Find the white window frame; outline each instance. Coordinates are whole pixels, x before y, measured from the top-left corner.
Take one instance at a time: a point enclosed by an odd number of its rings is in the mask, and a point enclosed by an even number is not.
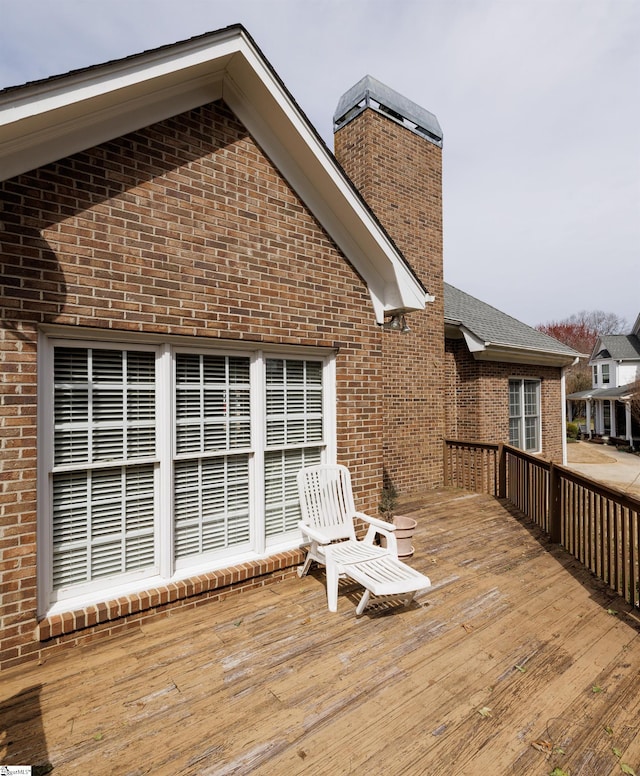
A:
[[[524,451],[533,454],[540,453],[542,448],[542,419],[541,380],[536,378],[520,377],[509,377],[509,384],[508,388],[510,396],[511,390],[511,385],[515,383],[519,384],[519,403],[520,413],[517,415],[512,415],[509,400],[509,423],[514,419],[518,419],[519,423],[519,432],[520,444],[515,446]],[[526,415],[525,392],[525,383],[536,384],[536,395],[537,413],[534,415]],[[535,448],[526,448],[526,417],[536,417],[536,438],[537,444]],[[511,439],[511,434],[509,428],[509,443],[512,444]]]
[[[43,616],[102,601],[250,560],[258,559],[299,546],[301,536],[298,530],[267,540],[264,527],[264,458],[266,446],[265,401],[265,366],[267,358],[322,361],[323,424],[322,457],[323,462],[332,463],[336,461],[336,403],[337,399],[335,350],[289,346],[270,347],[263,350],[258,343],[241,343],[225,341],[203,341],[197,338],[130,334],[49,326],[40,331],[38,354],[38,615]],[[156,354],[156,405],[158,409],[156,455],[152,460],[156,476],[156,566],[153,573],[139,572],[83,585],[77,590],[56,596],[52,588],[52,560],[53,542],[51,512],[52,508],[53,446],[53,367],[54,347],[100,348],[153,350]],[[234,551],[204,555],[185,563],[175,561],[173,549],[173,466],[175,421],[173,407],[175,391],[174,359],[177,352],[250,357],[250,375],[251,450],[249,451],[250,517],[251,546]]]
[[[611,385],[611,365],[608,363],[603,363],[601,366],[601,377],[603,386],[607,385]]]

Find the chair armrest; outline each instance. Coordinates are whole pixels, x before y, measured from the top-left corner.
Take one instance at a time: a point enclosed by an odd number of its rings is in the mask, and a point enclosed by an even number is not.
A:
[[[376,518],[370,516],[364,513],[356,512],[354,516],[359,518],[373,526],[384,531],[388,531],[393,532],[396,530],[396,526],[389,522]]]
[[[363,540],[367,544],[374,545],[376,534],[385,537],[387,543],[387,547],[391,554],[397,557],[397,540],[395,534],[396,526],[386,521],[371,517],[363,513],[356,512],[354,516],[359,518],[369,524],[366,535]]]
[[[331,543],[331,539],[321,532],[315,529],[302,521],[298,521],[298,526],[302,532],[306,535],[311,539],[319,544],[323,544],[323,545]]]

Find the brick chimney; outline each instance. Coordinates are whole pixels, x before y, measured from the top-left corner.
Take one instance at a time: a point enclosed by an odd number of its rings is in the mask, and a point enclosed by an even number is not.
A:
[[[439,486],[443,483],[442,445],[445,429],[444,334],[442,227],[442,132],[435,116],[370,76],[366,76],[340,98],[334,117],[335,155],[383,226],[434,299],[425,310],[406,316],[411,332],[381,330],[385,388],[383,445],[386,484],[393,484],[402,496]]]

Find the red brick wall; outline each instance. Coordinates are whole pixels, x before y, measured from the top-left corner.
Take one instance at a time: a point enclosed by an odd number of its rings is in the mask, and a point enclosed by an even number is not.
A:
[[[442,440],[445,428],[443,381],[444,367],[441,148],[372,110],[367,109],[335,133],[335,152],[338,159],[425,286],[436,299],[422,312],[414,312],[407,318],[412,333],[385,332],[383,336],[385,413],[384,418],[384,464],[387,475],[401,493],[406,494],[438,486],[442,481]]]
[[[453,439],[491,443],[509,442],[509,378],[533,378],[541,380],[541,389],[542,457],[562,463],[561,372],[560,368],[479,361],[475,360],[468,350],[463,340],[446,339],[447,367],[447,392],[454,400],[447,404],[447,437]]]
[[[376,514],[382,479],[382,404],[381,337],[365,285],[242,126],[222,104],[212,104],[0,184],[0,269],[3,287],[0,344],[2,363],[2,446],[0,462],[0,570],[3,576],[0,597],[0,663],[6,667],[41,653],[36,624],[36,362],[38,325],[52,324],[160,334],[337,348],[337,459],[351,467],[358,506]],[[139,602],[131,604],[112,603],[108,612],[78,614],[75,620],[91,627],[81,635],[88,639],[101,620],[112,623],[102,628],[128,627],[153,610]],[[43,632],[62,644],[75,642],[73,617],[43,625]],[[201,582],[198,595],[218,594],[219,579]],[[167,594],[157,605],[191,600],[186,596]],[[279,567],[290,567],[300,560],[293,552]],[[118,625],[111,621],[122,611]]]

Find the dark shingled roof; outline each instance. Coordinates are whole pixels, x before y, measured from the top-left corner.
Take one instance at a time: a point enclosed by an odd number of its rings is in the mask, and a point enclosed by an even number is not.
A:
[[[632,391],[631,385],[627,384],[619,387],[601,388],[598,389],[594,388],[577,392],[567,395],[567,399],[578,400],[583,400],[588,398],[611,399],[629,395]]]
[[[600,340],[601,346],[600,350],[607,350],[610,358],[616,360],[631,360],[640,359],[640,338],[635,335],[601,335]]]
[[[445,321],[461,324],[480,340],[486,343],[571,356],[579,355],[574,349],[504,313],[474,297],[446,283],[444,289]]]

